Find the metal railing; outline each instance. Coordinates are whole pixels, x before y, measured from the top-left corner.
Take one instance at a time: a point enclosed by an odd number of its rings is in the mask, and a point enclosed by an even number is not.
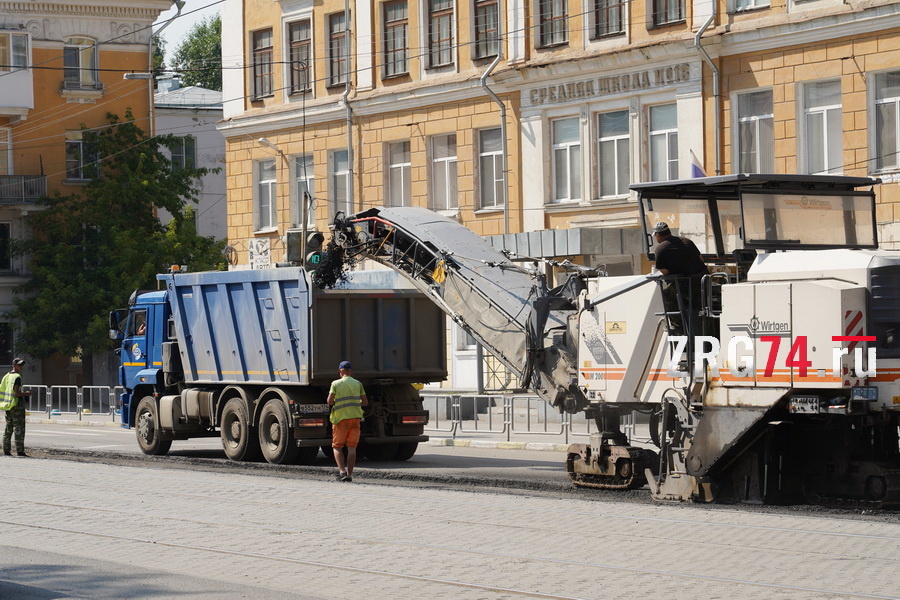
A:
[[[448,434],[453,437],[482,433],[496,435],[505,435],[508,442],[519,435],[561,437],[564,443],[569,443],[570,438],[582,441],[597,431],[593,420],[585,418],[584,414],[560,413],[539,397],[530,395],[514,395],[442,394],[423,391],[422,396],[425,409],[429,411],[429,423],[424,430],[429,433]],[[632,412],[621,416],[622,431],[633,441],[650,442],[649,438],[636,437],[637,412]]]
[[[0,202],[17,202],[34,201],[47,196],[47,180],[46,176],[40,175],[0,175]]]
[[[85,415],[100,415],[109,416],[112,421],[116,421],[119,416],[119,396],[124,391],[121,387],[99,386],[60,386],[26,385],[22,388],[33,393],[26,402],[26,410],[31,413],[44,412],[48,418],[60,415],[76,415],[81,421]]]

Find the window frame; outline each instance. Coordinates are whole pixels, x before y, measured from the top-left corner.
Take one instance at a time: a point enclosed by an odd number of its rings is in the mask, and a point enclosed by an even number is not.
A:
[[[595,117],[597,145],[597,194],[600,199],[625,197],[629,195],[629,186],[631,182],[631,115],[628,109],[623,108],[596,113]],[[605,136],[600,122],[604,115],[611,115],[616,113],[624,113],[627,125],[627,130],[624,134],[620,133]],[[604,194],[604,183],[608,179],[602,167],[602,161],[604,154],[603,143],[612,143],[614,157],[613,162],[614,166],[612,179],[615,193],[611,194]],[[621,160],[625,163],[625,169],[628,174],[624,182],[620,181]],[[620,143],[623,139],[627,143],[624,152],[620,151]]]
[[[495,133],[502,136],[502,129],[498,127],[478,130],[478,210],[498,210],[503,208],[504,204],[499,202],[498,193],[504,184],[503,167],[502,138],[498,149],[489,151],[484,150],[485,135]],[[488,183],[485,178],[486,172],[484,166],[487,159],[491,161],[492,180]],[[485,204],[485,192],[488,188],[492,190],[493,204]],[[492,184],[487,187],[487,183]]]
[[[0,127],[0,175],[8,175],[12,174],[13,140],[11,127]]]
[[[843,173],[843,131],[842,120],[841,83],[840,79],[828,79],[828,80],[804,82],[801,85],[801,103],[800,107],[803,117],[800,123],[804,133],[798,140],[803,139],[803,155],[804,171],[808,174],[818,174],[839,175]],[[818,85],[837,85],[839,103],[812,107],[808,105],[811,87]],[[816,115],[820,115],[822,119],[822,129],[824,137],[818,145],[822,152],[821,158],[824,168],[814,172],[811,163],[813,151],[817,149],[817,144],[810,139],[811,135],[810,118]],[[829,117],[833,117],[833,111],[837,111],[837,120],[839,124],[839,129],[836,135],[838,140],[834,139],[834,134],[830,134],[829,123]],[[830,164],[831,144],[835,141],[839,142],[838,157],[834,157],[839,163],[833,166]]]
[[[406,207],[412,205],[411,198],[411,144],[409,140],[401,140],[386,143],[385,152],[388,159],[387,164],[386,189],[385,198],[387,207]],[[402,146],[405,146],[405,159],[395,163],[395,152]],[[404,151],[400,149],[401,156]],[[395,183],[399,180],[400,184]]]
[[[315,198],[314,153],[293,156],[291,163],[294,167],[293,180],[293,186],[296,196],[296,200],[295,207],[297,212],[295,222],[302,226],[302,203],[304,202],[303,193],[305,190],[309,195],[309,203],[307,213],[307,226],[314,226],[315,222]]]
[[[22,33],[10,31],[4,31],[0,33],[0,72],[8,72],[25,69],[29,68],[29,37],[27,33]],[[20,43],[19,51],[17,51],[17,39]]]
[[[429,140],[431,175],[431,209],[436,211],[447,210],[455,210],[459,209],[458,186],[458,149],[456,132],[431,136]],[[443,139],[449,140],[445,146],[450,147],[449,138],[453,138],[452,145],[452,152],[445,156],[438,156],[436,149],[436,141]],[[444,186],[438,185],[440,180],[436,173],[443,172]],[[439,191],[442,186],[443,190]]]
[[[308,93],[312,91],[312,77],[310,76],[313,66],[312,50],[313,46],[312,33],[313,33],[312,20],[308,18],[295,20],[287,23],[288,57],[288,95],[299,95]],[[302,37],[301,29],[305,26],[306,37]],[[295,32],[300,33],[295,38]]]
[[[739,172],[761,173],[774,172],[774,97],[772,89],[755,89],[736,93],[733,101],[734,105],[735,123],[734,131],[737,138],[734,143],[735,153],[735,163]],[[756,114],[744,115],[741,111],[741,99],[756,94],[768,94],[768,99],[773,111],[763,114]],[[743,124],[752,123],[755,144],[751,156],[755,156],[755,164],[753,169],[744,169],[746,151],[742,134]],[[771,164],[762,164],[765,155],[762,151],[764,141],[771,150],[768,154],[771,158]],[[772,134],[770,139],[764,140],[762,134],[764,130],[760,125],[767,120],[770,124],[768,130]]]
[[[550,48],[562,46],[568,44],[569,39],[568,32],[568,0],[536,0],[538,4],[538,48]]]
[[[729,0],[729,13],[739,13],[752,11],[771,7],[771,0]],[[743,2],[747,2],[745,6],[739,5]]]
[[[883,172],[900,170],[900,85],[898,85],[896,94],[883,98],[879,98],[882,94],[879,85],[879,79],[894,76],[900,83],[900,70],[894,70],[871,74],[871,85],[867,88],[875,91],[872,95],[872,117],[870,121],[876,125],[871,129],[871,146],[873,158],[871,160],[874,172]],[[893,121],[893,145],[890,152],[885,152],[882,148],[882,136],[878,123],[881,118],[880,106],[893,105],[892,115]],[[891,164],[883,160],[883,156],[892,156]]]
[[[351,200],[349,196],[351,170],[350,172],[349,153],[347,149],[335,150],[330,153],[329,160],[329,166],[331,186],[331,201],[334,212],[342,211],[347,215],[352,214]],[[342,199],[337,196],[337,184],[340,178],[344,178],[344,186],[345,195]],[[346,170],[337,171],[337,165],[338,155],[345,155]],[[339,205],[343,202],[343,206]]]
[[[349,58],[347,54],[348,33],[345,13],[342,11],[328,15],[328,87],[345,86],[349,81]]]
[[[451,66],[455,63],[454,58],[455,0],[426,0],[428,11],[428,68],[435,68]],[[439,3],[445,6],[439,8],[434,7]],[[441,37],[445,28],[447,37]],[[446,53],[447,59],[443,58]]]
[[[499,0],[474,0],[473,7],[473,31],[472,35],[473,43],[473,56],[476,60],[496,57],[499,53],[500,45],[500,19]],[[493,23],[488,22],[485,18],[494,18]]]
[[[99,166],[100,157],[91,147],[90,143],[83,141],[82,131],[70,131],[66,133],[65,146],[66,182],[89,182],[98,178],[100,171]],[[86,172],[93,164],[94,174]]]
[[[596,40],[624,34],[627,15],[627,8],[628,4],[627,0],[593,0],[591,31],[591,39]],[[618,12],[618,27],[608,24],[613,20],[608,16],[614,12]],[[600,18],[605,14],[607,18]],[[603,24],[607,24],[604,28]]]
[[[678,153],[678,137],[677,102],[670,102],[648,106],[647,112],[648,118],[648,153],[649,181],[670,181],[678,179],[679,158]],[[675,107],[675,126],[653,130],[652,115],[654,110],[671,106]],[[666,179],[655,178],[654,173],[655,158],[659,158],[654,153],[654,140],[658,137],[665,137],[665,149]],[[672,156],[673,138],[675,151],[674,160]]]
[[[0,273],[9,273],[13,272],[13,263],[11,251],[11,243],[13,238],[12,233],[12,221],[0,221]]]
[[[255,213],[255,231],[260,232],[276,230],[278,226],[277,209],[277,190],[278,166],[275,158],[256,160],[254,171],[256,183],[255,187],[256,191],[255,198],[256,202]],[[272,177],[265,180],[263,170],[270,167]],[[266,192],[267,202],[264,198],[264,191]]]
[[[409,69],[408,65],[409,57],[409,9],[407,0],[390,0],[382,4],[383,68],[382,66],[383,79],[386,79],[408,75]],[[402,16],[389,17],[389,13],[393,7],[401,12]]]
[[[686,18],[686,13],[685,0],[649,0],[651,9],[652,27],[657,28],[685,22]]]
[[[551,203],[558,204],[578,202],[582,200],[583,171],[582,164],[582,147],[580,117],[576,116],[569,116],[554,119],[550,121],[551,145]],[[577,135],[575,141],[558,141],[556,125],[566,121],[575,122]],[[558,166],[560,155],[564,155],[566,164],[566,182],[559,181],[562,175]],[[564,183],[567,192],[565,198],[559,194],[560,187]],[[577,182],[574,178],[577,173]]]
[[[197,164],[196,157],[197,152],[196,139],[193,135],[175,136],[175,143],[171,150],[172,170],[182,170],[186,168],[196,168]]]
[[[103,86],[99,76],[99,53],[97,41],[86,36],[68,36],[63,43],[63,89],[103,90]],[[71,64],[73,57],[77,64]],[[84,67],[85,62],[90,64]],[[87,41],[91,44],[81,43]]]
[[[274,95],[274,32],[272,28],[266,28],[251,32],[252,100],[257,101]],[[268,45],[264,45],[266,36],[268,39]]]

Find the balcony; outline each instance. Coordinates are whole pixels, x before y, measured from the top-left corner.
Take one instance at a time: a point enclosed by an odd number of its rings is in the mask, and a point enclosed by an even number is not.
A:
[[[8,117],[14,122],[27,116],[30,110],[34,109],[33,75],[31,69],[17,69],[3,72],[3,84],[0,88],[0,116]]]
[[[0,175],[0,205],[23,204],[33,204],[47,195],[47,180],[46,176],[40,175]]]

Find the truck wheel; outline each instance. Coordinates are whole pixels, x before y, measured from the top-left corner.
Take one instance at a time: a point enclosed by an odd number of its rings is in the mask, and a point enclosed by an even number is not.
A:
[[[143,398],[138,405],[135,420],[136,437],[141,450],[148,455],[165,455],[170,449],[173,440],[160,440],[160,433],[158,409],[155,399],[149,396]]]
[[[269,463],[278,464],[290,464],[295,461],[300,450],[296,445],[290,419],[283,402],[277,399],[271,399],[265,404],[260,415],[259,424],[259,444],[263,456]]]
[[[418,442],[404,442],[399,444],[398,449],[391,460],[398,461],[406,461],[413,457],[417,450]]]
[[[246,405],[241,398],[232,398],[226,404],[223,410],[220,429],[223,448],[227,457],[232,460],[239,461],[252,461],[258,457],[260,448],[253,428],[250,424],[250,420]]]
[[[393,459],[397,452],[398,448],[398,444],[392,443],[387,444],[376,444],[378,445],[366,444],[363,447],[363,451],[367,459],[373,461],[388,461]]]

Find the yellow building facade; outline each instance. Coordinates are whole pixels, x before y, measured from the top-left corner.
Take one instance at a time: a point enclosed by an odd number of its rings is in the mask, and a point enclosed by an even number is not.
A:
[[[125,72],[147,72],[149,67],[151,26],[160,13],[172,6],[171,0],[143,0],[131,2],[84,2],[62,0],[44,3],[0,2],[0,250],[0,314],[13,309],[13,290],[29,278],[23,260],[9,256],[10,242],[30,236],[25,219],[30,212],[41,209],[36,201],[46,195],[71,194],[89,182],[91,153],[81,146],[81,127],[101,127],[108,124],[107,112],[123,117],[130,108],[140,127],[150,131],[151,81],[122,80]],[[29,380],[49,385],[81,383],[80,364],[63,360],[29,365]],[[0,367],[10,364],[15,351],[13,343],[15,324],[0,321]]]

